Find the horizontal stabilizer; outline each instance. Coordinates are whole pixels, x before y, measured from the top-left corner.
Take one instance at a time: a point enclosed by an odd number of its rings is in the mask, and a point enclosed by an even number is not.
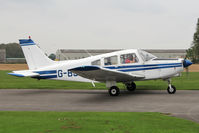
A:
[[[33,73],[32,71],[26,70],[24,71],[13,71],[13,73],[7,73],[10,75],[20,77],[38,77],[41,75],[37,73]]]

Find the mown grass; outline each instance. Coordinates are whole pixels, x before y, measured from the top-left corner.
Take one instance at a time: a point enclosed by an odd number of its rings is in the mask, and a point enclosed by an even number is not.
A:
[[[16,112],[2,111],[0,114],[0,133],[72,133],[131,133],[198,133],[199,129],[199,124],[197,123],[182,119],[164,115],[159,113],[132,112]]]
[[[96,88],[92,87],[92,84],[90,83],[74,82],[70,81],[66,81],[46,80],[40,80],[29,78],[22,78],[11,76],[7,74],[10,71],[0,71],[0,89],[26,89],[107,89],[104,83],[98,83],[96,84]],[[199,72],[190,72],[188,77],[187,78],[186,73],[182,73],[182,75],[181,77],[177,77],[172,79],[172,84],[176,86],[177,89],[182,90],[195,90],[199,89]],[[146,89],[157,90],[166,89],[168,85],[167,86],[167,82],[161,80],[158,80],[154,81],[138,81],[136,82],[137,86],[137,89]],[[123,89],[126,87],[122,84],[118,84],[119,88]]]

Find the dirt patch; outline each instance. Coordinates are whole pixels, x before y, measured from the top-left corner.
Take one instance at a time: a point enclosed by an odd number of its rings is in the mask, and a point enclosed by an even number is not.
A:
[[[28,68],[27,64],[0,64],[0,70],[13,70],[11,71],[18,70],[27,70]]]
[[[27,64],[0,64],[0,70],[13,70],[11,71],[16,70],[27,70],[28,68]],[[199,64],[194,64],[189,67],[189,72],[199,72]]]
[[[194,64],[189,67],[189,72],[199,72],[199,64]]]

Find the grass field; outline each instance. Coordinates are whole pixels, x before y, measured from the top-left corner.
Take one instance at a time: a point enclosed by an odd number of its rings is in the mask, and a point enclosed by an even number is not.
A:
[[[137,133],[199,133],[199,124],[186,120],[169,116],[164,115],[159,113],[127,112],[67,112],[12,112],[4,111],[0,113],[0,133],[71,133],[69,132],[78,133]]]
[[[160,113],[131,112],[41,112],[9,111],[0,111],[0,133],[71,133],[113,133],[199,133],[199,124],[197,123],[182,119],[165,115]],[[103,83],[96,83],[97,88],[92,87],[91,83],[72,82],[66,81],[44,80],[39,81],[35,79],[27,78],[20,78],[8,75],[6,74],[10,71],[0,71],[0,89],[7,89],[11,88],[24,89],[107,89]],[[178,77],[173,79],[173,84],[179,89],[199,89],[199,72],[190,72],[188,79],[184,72],[182,77]],[[155,81],[142,81],[136,82],[138,89],[167,89],[167,82],[160,80]],[[117,84],[121,89],[125,87],[121,84]]]
[[[66,81],[45,80],[40,80],[29,78],[22,78],[11,76],[7,74],[10,71],[0,71],[0,89],[10,89],[14,88],[21,89],[65,89],[107,89],[104,83],[98,83],[96,84],[96,88],[92,87],[91,83],[74,82]],[[172,79],[172,84],[176,86],[179,90],[191,89],[194,90],[199,89],[199,72],[190,72],[188,78],[184,72],[181,77],[177,77]],[[168,87],[167,82],[161,80],[157,80],[155,81],[140,81],[136,82],[137,86],[137,89],[161,89],[159,90],[164,89],[164,90]],[[122,89],[124,89],[126,87],[122,84],[118,84],[118,86]]]

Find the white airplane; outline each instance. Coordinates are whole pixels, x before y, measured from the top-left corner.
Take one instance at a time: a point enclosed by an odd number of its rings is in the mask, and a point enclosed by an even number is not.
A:
[[[167,90],[169,94],[173,94],[176,92],[176,88],[171,83],[171,78],[173,77],[180,76],[184,68],[186,68],[193,63],[186,59],[159,59],[155,56],[142,50],[138,49],[134,49],[124,50],[98,55],[76,60],[57,61],[53,61],[46,56],[41,50],[33,41],[29,36],[29,39],[23,39],[19,40],[21,46],[27,62],[29,70],[14,71],[8,74],[19,77],[30,77],[38,79],[42,79],[63,80],[70,81],[91,82],[95,86],[94,82],[102,82],[106,83],[106,87],[109,88],[109,94],[112,96],[118,96],[120,93],[120,89],[116,85],[116,83],[120,82],[126,85],[127,91],[133,91],[136,89],[136,85],[133,81],[138,81],[151,80],[162,79],[168,81],[168,86]]]

